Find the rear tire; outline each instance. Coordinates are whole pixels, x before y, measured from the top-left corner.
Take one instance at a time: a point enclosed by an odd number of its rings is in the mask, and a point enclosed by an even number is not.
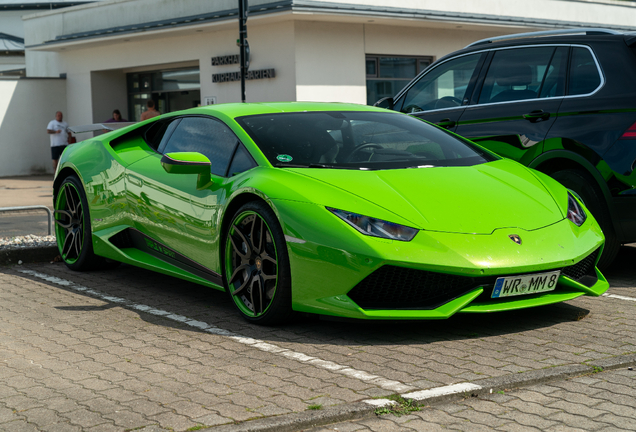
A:
[[[86,196],[81,182],[78,177],[71,175],[63,180],[57,191],[54,201],[55,211],[55,231],[59,253],[63,261],[70,270],[83,271],[95,269],[103,264],[104,260],[93,253],[90,218]]]
[[[567,188],[572,190],[580,196],[588,210],[592,213],[594,217],[600,226],[605,236],[605,245],[601,256],[597,266],[601,269],[605,269],[613,262],[620,248],[620,244],[617,238],[613,223],[602,192],[591,175],[584,171],[572,169],[568,169],[552,173],[551,177],[558,181]]]

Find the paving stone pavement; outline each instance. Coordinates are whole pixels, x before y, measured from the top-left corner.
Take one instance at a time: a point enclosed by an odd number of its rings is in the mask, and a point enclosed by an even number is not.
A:
[[[400,416],[387,414],[309,429],[305,432],[405,431],[541,431],[636,431],[636,371],[623,368],[615,371],[604,372],[517,389],[508,389],[477,397],[472,397],[448,403],[420,407],[420,411],[413,411]]]
[[[268,328],[251,325],[240,318],[226,294],[126,265],[113,270],[84,273],[71,272],[64,265],[43,263],[0,268],[0,431],[119,431],[136,429],[185,431],[189,429],[306,412],[310,406],[336,407],[398,393],[390,387],[395,383],[416,390],[499,377],[512,377],[521,372],[549,370],[556,366],[589,364],[636,352],[636,302],[607,297],[596,298],[584,297],[560,305],[492,315],[459,315],[447,321],[389,322],[330,321],[304,317],[287,326]],[[515,411],[515,404],[546,409],[536,427],[576,426],[568,405],[516,400],[515,392],[469,399],[455,405],[480,418],[494,420],[499,410],[519,418],[501,425],[520,431],[526,426],[520,418],[536,419],[531,412]],[[636,297],[636,271],[630,266],[636,256],[636,248],[624,248],[620,265],[608,273],[612,295]],[[627,408],[609,397],[583,412],[595,420],[620,415],[607,407],[613,403]],[[407,417],[388,420],[383,417],[376,421],[392,422],[373,430],[396,430]],[[479,421],[446,411],[453,425],[468,421],[478,426]],[[59,278],[71,285],[26,274],[25,270]],[[618,380],[632,379],[618,371],[592,375],[591,379],[614,373]],[[608,389],[594,383],[602,391],[618,393],[608,387],[627,385],[607,380]],[[437,407],[413,415],[429,412],[445,413]],[[609,427],[623,427],[629,423],[613,424]],[[581,409],[583,401],[572,403]]]

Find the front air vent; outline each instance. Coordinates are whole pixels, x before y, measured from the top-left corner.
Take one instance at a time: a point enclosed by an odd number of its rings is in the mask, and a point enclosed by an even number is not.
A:
[[[562,274],[577,282],[589,287],[593,286],[598,280],[595,269],[595,265],[600,249],[596,249],[596,250],[576,264],[566,267],[562,270]]]
[[[484,284],[493,284],[496,277],[472,277],[447,274],[394,266],[385,265],[368,276],[352,289],[347,295],[363,309],[432,309],[464,294]]]

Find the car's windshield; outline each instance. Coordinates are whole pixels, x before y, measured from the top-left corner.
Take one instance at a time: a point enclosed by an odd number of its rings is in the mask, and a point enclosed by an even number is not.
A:
[[[468,166],[487,162],[497,158],[480,148],[413,117],[392,112],[323,111],[265,114],[240,117],[236,119],[256,143],[272,165],[282,167],[338,168],[353,169],[390,169],[447,166]]]

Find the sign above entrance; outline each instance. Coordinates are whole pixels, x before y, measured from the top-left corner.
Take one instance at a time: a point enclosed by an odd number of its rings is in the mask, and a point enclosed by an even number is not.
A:
[[[252,70],[248,71],[246,77],[247,80],[265,79],[271,78],[275,78],[275,69],[271,68],[272,69]],[[231,72],[227,73],[212,74],[212,82],[217,83],[239,81],[241,80],[240,72]]]
[[[211,62],[212,66],[218,66],[235,64],[239,64],[239,55],[237,54],[235,55],[230,55],[213,57],[211,58]]]

